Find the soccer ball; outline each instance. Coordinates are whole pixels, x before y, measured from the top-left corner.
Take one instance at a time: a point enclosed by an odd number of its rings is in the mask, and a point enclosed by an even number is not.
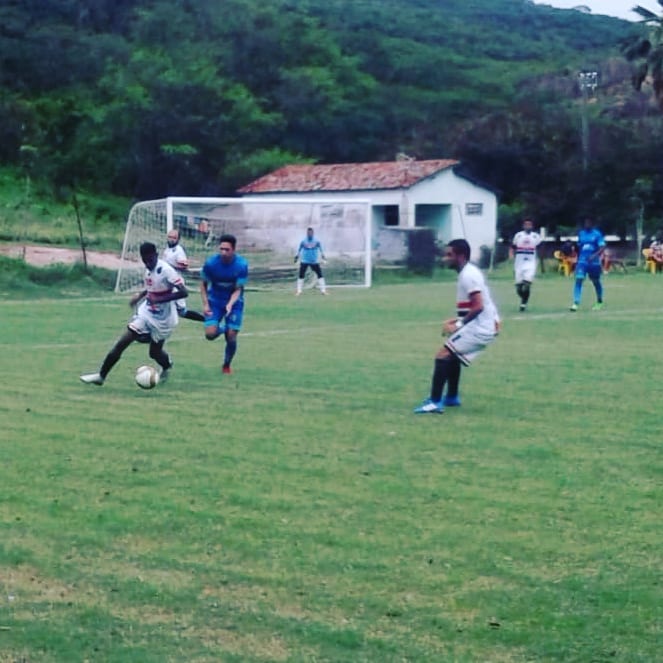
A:
[[[159,382],[159,373],[154,367],[147,365],[143,365],[136,370],[135,379],[137,385],[143,389],[153,389]]]

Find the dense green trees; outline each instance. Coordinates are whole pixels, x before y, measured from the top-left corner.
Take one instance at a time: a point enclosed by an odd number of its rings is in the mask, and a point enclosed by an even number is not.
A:
[[[497,190],[504,205],[513,210],[527,209],[549,227],[569,225],[589,206],[613,228],[628,224],[633,212],[628,193],[641,176],[652,182],[648,216],[661,216],[661,116],[651,102],[650,86],[634,91],[628,84],[629,71],[615,65],[619,41],[642,38],[636,28],[615,19],[554,10],[521,0],[136,0],[6,0],[0,6],[0,160],[59,187],[75,184],[141,198],[178,194],[232,194],[239,185],[284,163],[389,160],[400,150],[420,158],[457,157],[467,173]],[[591,162],[585,172],[582,168],[577,71],[588,65],[601,71],[601,86],[589,106]]]
[[[634,70],[632,79],[635,89],[639,91],[646,80],[650,77],[654,93],[657,99],[663,104],[663,16],[659,16],[647,9],[638,5],[632,10],[641,16],[642,20],[648,27],[647,33],[631,35],[622,42],[622,51],[627,59],[637,64]],[[659,0],[659,4],[663,7],[663,3]]]

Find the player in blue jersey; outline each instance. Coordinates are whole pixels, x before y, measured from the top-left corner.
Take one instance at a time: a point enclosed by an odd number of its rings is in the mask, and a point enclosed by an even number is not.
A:
[[[234,235],[224,234],[219,239],[219,254],[207,258],[201,271],[201,295],[205,320],[205,337],[209,340],[213,340],[224,333],[226,342],[222,371],[225,374],[232,374],[231,363],[237,349],[237,336],[242,326],[244,305],[243,291],[248,279],[248,261],[236,253],[236,239]]]
[[[576,264],[573,297],[573,303],[569,309],[573,312],[577,311],[580,303],[585,275],[589,277],[595,289],[597,300],[591,310],[601,310],[603,306],[603,288],[601,280],[602,268],[602,257],[606,246],[604,237],[601,231],[594,227],[592,218],[585,218],[584,227],[578,232],[578,259]]]
[[[326,284],[320,265],[320,259],[325,260],[324,253],[320,241],[314,237],[314,233],[313,228],[308,227],[306,236],[300,243],[296,254],[294,258],[294,262],[300,261],[299,274],[298,272],[296,295],[301,295],[304,281],[304,277],[309,267],[316,274],[321,294],[327,295]]]

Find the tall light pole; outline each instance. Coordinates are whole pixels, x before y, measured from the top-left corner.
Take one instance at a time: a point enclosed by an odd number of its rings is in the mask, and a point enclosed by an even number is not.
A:
[[[583,171],[587,171],[589,160],[589,133],[587,111],[588,101],[589,95],[595,91],[598,85],[598,71],[582,71],[578,73],[578,81],[583,99],[581,116],[582,126],[582,143],[583,165]]]

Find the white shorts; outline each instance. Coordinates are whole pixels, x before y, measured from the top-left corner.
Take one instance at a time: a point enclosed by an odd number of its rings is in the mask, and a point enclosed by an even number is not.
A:
[[[178,323],[178,316],[176,307],[172,305],[166,308],[164,314],[155,315],[151,311],[147,301],[143,301],[139,306],[136,313],[131,319],[128,324],[129,329],[141,335],[149,334],[151,338],[154,342],[158,342],[163,341],[169,338]]]
[[[515,283],[521,283],[524,281],[533,282],[536,272],[536,261],[534,260],[523,261],[523,262],[515,267]]]
[[[470,324],[453,333],[449,339],[445,342],[445,347],[457,357],[465,366],[469,366],[479,353],[487,347],[496,338],[497,334],[496,330],[488,331],[485,328]]]

